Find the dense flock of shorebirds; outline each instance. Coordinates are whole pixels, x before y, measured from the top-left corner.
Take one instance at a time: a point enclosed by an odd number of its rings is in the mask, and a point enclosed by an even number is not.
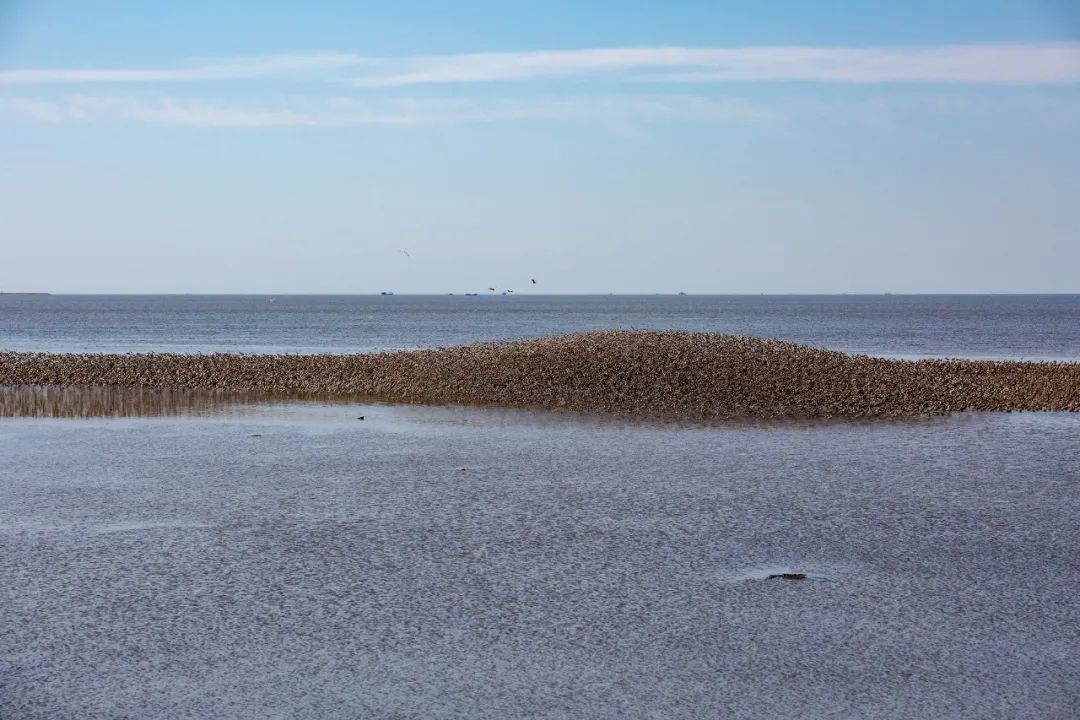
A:
[[[558,409],[671,419],[883,417],[968,411],[1080,411],[1080,363],[1054,362],[883,359],[814,348],[788,342],[720,334],[653,331],[608,331],[443,348],[350,355],[146,354],[68,354],[0,352],[0,385],[7,388],[0,410],[5,415],[33,414],[43,395],[27,388],[65,388],[65,392],[98,393],[98,406],[106,411],[112,396],[127,404],[148,391],[222,397],[351,399],[409,403],[484,405],[519,408]],[[120,389],[117,395],[102,394],[102,388]]]

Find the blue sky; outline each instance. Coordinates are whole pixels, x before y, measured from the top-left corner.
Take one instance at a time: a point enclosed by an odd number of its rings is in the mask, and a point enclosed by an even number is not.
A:
[[[1072,2],[544,2],[252,3],[0,2],[0,289],[64,292],[470,292],[493,286],[525,292],[1080,292],[1080,7]]]

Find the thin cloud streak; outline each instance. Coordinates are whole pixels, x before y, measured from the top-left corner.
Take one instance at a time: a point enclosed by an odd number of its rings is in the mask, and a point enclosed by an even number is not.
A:
[[[0,69],[0,85],[195,82],[295,76],[330,82],[347,82],[364,88],[388,88],[417,85],[507,82],[570,77],[609,77],[638,82],[767,82],[790,81],[833,83],[930,83],[1035,85],[1080,83],[1080,43],[1009,43],[1003,44],[963,44],[926,47],[880,48],[830,47],[756,47],[728,48],[644,47],[589,48],[576,50],[468,53],[434,56],[375,57],[346,53],[301,53],[212,60],[177,68],[127,69]]]
[[[1080,120],[1080,99],[1011,96],[1005,106],[996,94],[955,95],[950,91],[897,98],[878,94],[867,98],[830,101],[796,96],[753,101],[736,97],[714,97],[692,94],[612,94],[474,99],[393,98],[285,96],[264,104],[171,96],[149,97],[69,94],[55,100],[26,97],[0,98],[0,116],[58,125],[114,123],[169,127],[222,128],[298,128],[384,126],[417,127],[456,124],[524,121],[583,122],[602,124],[625,136],[645,137],[645,125],[663,122],[774,126],[795,126],[816,122],[891,125],[919,116],[998,116],[1009,111],[1034,126],[1074,127]]]
[[[73,94],[58,100],[19,98],[0,100],[0,109],[31,120],[53,124],[119,122],[150,125],[225,128],[382,126],[418,126],[459,123],[534,120],[576,120],[610,121],[662,119],[710,122],[764,120],[769,115],[760,108],[739,100],[716,99],[685,95],[624,97],[620,96],[600,96],[491,101],[394,99],[373,101],[344,97],[324,99],[294,98],[270,107],[246,106],[219,102],[165,97],[155,100]]]
[[[0,70],[0,85],[86,84],[109,83],[173,83],[264,78],[311,74],[320,75],[361,65],[366,61],[360,56],[342,53],[299,53],[262,56],[246,56],[204,61],[188,67],[128,69],[109,68],[87,69],[16,69]]]
[[[839,83],[880,83],[913,82],[984,84],[1045,84],[1080,83],[1080,43],[1040,44],[955,45],[924,48],[829,48],[807,47],[695,48],[673,47],[651,48],[616,48],[544,52],[486,53],[438,56],[408,60],[415,68],[405,73],[364,75],[354,81],[362,87],[389,87],[424,84],[493,82],[648,71],[648,75],[630,75],[630,80],[660,82],[805,81]]]

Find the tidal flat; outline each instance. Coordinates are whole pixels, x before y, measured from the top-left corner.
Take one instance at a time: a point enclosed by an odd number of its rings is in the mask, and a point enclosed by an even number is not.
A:
[[[1071,718],[1080,705],[1075,669],[1080,662],[1080,571],[1079,416],[1067,413],[964,413],[943,417],[694,426],[628,422],[612,416],[420,406],[255,403],[188,416],[97,419],[6,418],[0,429],[0,716],[15,718],[413,718],[832,717]],[[768,580],[781,572],[805,572],[805,581]]]

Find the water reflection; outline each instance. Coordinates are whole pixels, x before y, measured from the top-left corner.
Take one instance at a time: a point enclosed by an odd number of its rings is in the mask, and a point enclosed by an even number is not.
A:
[[[393,408],[393,417],[400,421],[434,426],[467,428],[476,426],[551,427],[567,423],[596,428],[664,428],[679,430],[723,427],[729,429],[851,427],[893,425],[916,425],[945,422],[945,416],[918,416],[887,418],[753,418],[676,419],[616,414],[543,409],[391,402],[371,397],[351,397],[205,389],[176,389],[130,386],[44,385],[0,386],[0,418],[125,418],[129,417],[230,416],[294,417],[297,411],[306,412],[316,408],[349,407],[359,413],[379,408]]]
[[[77,418],[200,415],[259,404],[296,401],[304,398],[276,396],[259,392],[244,392],[204,389],[170,389],[123,386],[81,386],[21,385],[17,386],[0,386],[0,417]]]

